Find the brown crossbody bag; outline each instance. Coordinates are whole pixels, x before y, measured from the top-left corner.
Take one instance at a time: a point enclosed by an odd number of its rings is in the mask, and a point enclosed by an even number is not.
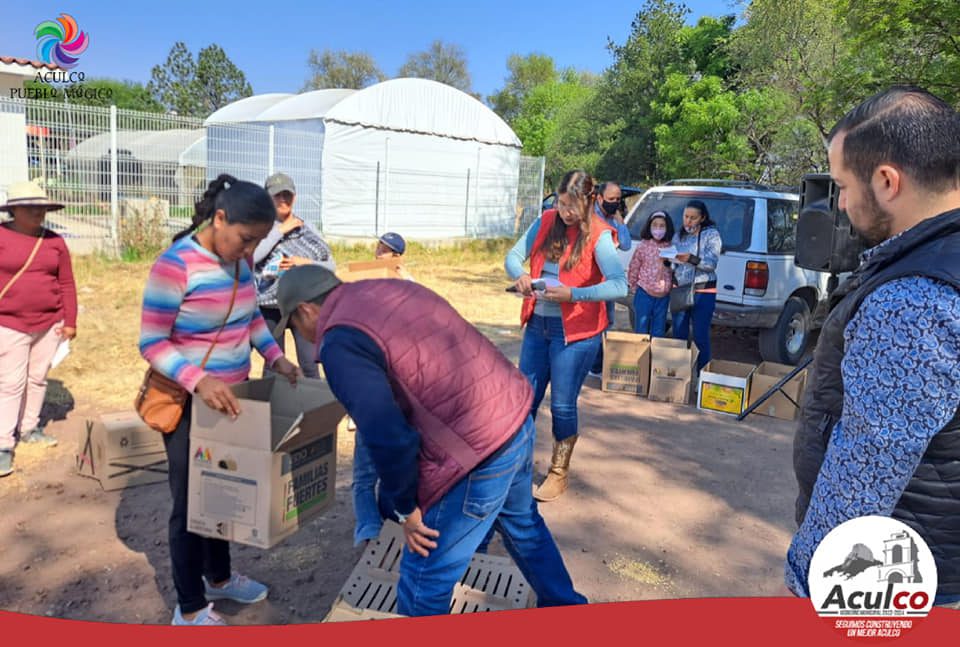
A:
[[[164,433],[172,433],[177,427],[183,415],[189,393],[176,382],[150,367],[146,372],[134,403],[137,412],[145,424],[157,431]],[[207,363],[220,335],[228,322],[234,306],[239,280],[239,261],[235,266],[235,275],[230,303],[227,313],[208,350],[200,366],[202,370]]]

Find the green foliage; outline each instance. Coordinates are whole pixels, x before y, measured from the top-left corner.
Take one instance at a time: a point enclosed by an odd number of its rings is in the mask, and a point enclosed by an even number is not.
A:
[[[559,76],[552,58],[543,54],[533,53],[526,56],[511,54],[506,62],[509,73],[504,88],[487,98],[489,105],[501,117],[510,124],[518,116],[528,95],[538,86],[556,81]]]
[[[748,140],[738,129],[742,116],[737,94],[723,89],[721,78],[713,76],[706,76],[692,83],[685,75],[674,73],[669,75],[661,91],[662,100],[652,102],[653,115],[659,123],[654,128],[660,173],[673,177],[736,177],[750,163],[753,156]]]
[[[471,93],[472,81],[468,70],[466,56],[464,50],[458,45],[445,43],[440,40],[435,40],[426,51],[410,54],[405,62],[398,71],[398,77],[412,77],[432,80],[452,86],[464,92]]]
[[[708,16],[701,17],[695,26],[683,26],[679,32],[684,60],[692,61],[696,70],[704,75],[721,77],[725,82],[735,75],[737,67],[729,51],[729,43],[736,20],[736,15],[727,15],[719,18]]]
[[[227,56],[219,45],[213,44],[199,51],[193,86],[198,95],[200,107],[200,116],[206,116],[235,101],[253,94],[251,85],[247,82],[244,74]]]
[[[327,49],[321,53],[311,50],[308,60],[311,75],[303,89],[305,91],[330,88],[361,89],[375,83],[382,81],[386,78],[370,55],[364,52],[350,52],[342,50],[335,51]]]
[[[694,73],[693,63],[684,58],[684,44],[681,35],[689,10],[684,5],[665,0],[647,0],[633,21],[631,32],[623,46],[611,42],[608,46],[614,58],[613,64],[606,72],[598,90],[598,101],[591,106],[599,126],[611,143],[602,151],[595,172],[605,180],[638,180],[646,182],[657,175],[654,133],[657,123],[650,104],[659,98],[662,84],[670,72]]]
[[[846,36],[858,53],[861,67],[871,70],[863,85],[870,91],[878,91],[894,84],[915,84],[930,90],[954,105],[960,104],[960,39],[956,33],[960,22],[960,4],[955,0],[874,0],[870,2],[843,0],[838,2],[837,13],[846,17]]]
[[[196,60],[183,42],[176,42],[172,48],[164,64],[153,67],[147,89],[154,98],[164,109],[182,116],[205,117],[220,108],[239,99],[252,95],[252,90],[243,73],[228,57],[219,45],[214,44],[200,50]]]

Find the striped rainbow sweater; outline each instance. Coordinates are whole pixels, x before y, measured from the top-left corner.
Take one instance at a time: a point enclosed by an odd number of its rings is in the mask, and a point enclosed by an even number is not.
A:
[[[173,379],[190,392],[194,392],[197,383],[208,373],[230,384],[246,381],[249,373],[251,344],[260,352],[268,366],[283,355],[256,306],[256,292],[250,267],[246,261],[239,262],[240,278],[235,303],[229,319],[204,369],[199,367],[226,315],[234,282],[234,264],[224,262],[200,245],[191,235],[176,242],[159,257],[151,269],[144,293],[139,346],[141,354],[154,369]]]

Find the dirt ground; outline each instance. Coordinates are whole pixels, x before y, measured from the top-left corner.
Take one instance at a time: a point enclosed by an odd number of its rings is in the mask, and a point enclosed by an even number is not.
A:
[[[755,415],[740,423],[729,417],[599,391],[599,381],[589,377],[580,400],[582,435],[573,458],[571,490],[560,500],[540,507],[557,540],[577,588],[593,602],[690,597],[783,595],[782,562],[791,534],[794,485],[791,463],[792,423]],[[175,601],[165,537],[170,498],[165,482],[105,493],[96,481],[75,475],[74,456],[83,419],[95,413],[88,403],[77,402],[65,419],[47,428],[61,443],[53,449],[19,449],[15,474],[0,481],[0,609],[65,618],[130,623],[169,623]],[[272,586],[268,600],[248,607],[227,602],[216,603],[231,624],[317,623],[324,617],[363,550],[352,546],[353,513],[349,495],[353,436],[339,437],[336,502],[330,511],[270,551],[233,545],[233,567]],[[755,335],[722,329],[715,332],[715,357],[758,362]],[[537,472],[542,476],[549,462],[549,410],[545,403],[538,418]],[[480,326],[515,361],[519,347],[519,329],[500,326]],[[504,553],[497,539],[490,551]]]

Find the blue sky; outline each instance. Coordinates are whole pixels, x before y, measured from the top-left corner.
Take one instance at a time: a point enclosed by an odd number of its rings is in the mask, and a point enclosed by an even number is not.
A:
[[[174,41],[183,40],[194,54],[204,46],[218,42],[246,75],[255,92],[298,92],[308,77],[307,60],[310,49],[366,50],[388,76],[393,76],[410,52],[425,50],[435,38],[464,47],[475,90],[485,97],[503,86],[509,54],[539,52],[552,56],[559,66],[600,72],[612,62],[606,47],[608,37],[622,44],[642,0],[594,3],[572,0],[533,3],[493,0],[479,5],[433,0],[402,1],[368,0],[340,1],[242,0],[213,3],[166,0],[156,3],[86,1],[82,2],[10,1],[0,11],[0,55],[37,59],[33,29],[39,22],[56,18],[61,13],[71,13],[91,40],[77,70],[87,74],[147,82],[152,67],[164,61]],[[687,0],[693,23],[698,16],[736,13],[732,0]]]

